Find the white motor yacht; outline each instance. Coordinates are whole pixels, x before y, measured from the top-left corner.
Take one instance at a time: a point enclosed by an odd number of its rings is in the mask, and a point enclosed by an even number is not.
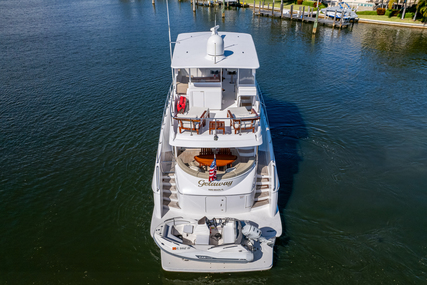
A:
[[[160,249],[162,266],[165,271],[196,272],[231,272],[265,270],[273,266],[273,248],[276,238],[282,234],[282,226],[277,204],[279,185],[273,148],[267,114],[256,78],[256,70],[260,67],[252,35],[242,33],[218,32],[219,25],[207,32],[185,33],[178,35],[172,58],[173,82],[169,90],[164,109],[152,184],[154,207],[151,224],[151,235]]]

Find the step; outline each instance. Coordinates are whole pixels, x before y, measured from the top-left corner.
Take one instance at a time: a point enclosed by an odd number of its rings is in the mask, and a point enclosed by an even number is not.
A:
[[[270,181],[266,180],[268,181],[258,181],[257,180],[256,185],[270,185]]]
[[[256,190],[266,190],[270,189],[270,185],[258,185],[257,183],[256,188]]]
[[[258,190],[255,194],[254,199],[255,201],[259,201],[264,200],[269,198],[269,191],[262,191],[258,192]]]
[[[175,164],[171,162],[169,162],[167,163],[162,165],[162,170],[164,175],[165,174],[169,175],[170,174],[174,174],[175,172]]]
[[[163,193],[163,200],[174,201],[178,201],[178,197],[176,193],[177,192],[165,191]]]
[[[174,182],[164,182],[163,180],[162,185],[165,187],[172,186],[176,186],[176,183]]]
[[[270,179],[272,178],[268,175],[262,174],[257,174],[257,179],[261,178],[262,179]]]
[[[176,191],[176,186],[174,185],[163,185],[163,191],[168,191],[176,193],[177,189]]]
[[[171,180],[175,181],[175,175],[171,173],[167,175],[162,175],[162,180],[165,181],[169,181]]]
[[[269,204],[269,200],[267,199],[268,200],[255,201],[252,207],[253,208],[255,208],[265,206]]]
[[[180,209],[179,205],[177,201],[173,201],[163,200],[163,206],[165,206],[171,208],[176,208]]]

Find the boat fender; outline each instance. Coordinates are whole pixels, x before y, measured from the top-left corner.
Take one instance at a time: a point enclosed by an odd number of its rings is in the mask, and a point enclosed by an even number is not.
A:
[[[180,96],[177,103],[177,109],[178,113],[184,113],[184,112],[186,108],[186,104],[187,98],[183,96]]]

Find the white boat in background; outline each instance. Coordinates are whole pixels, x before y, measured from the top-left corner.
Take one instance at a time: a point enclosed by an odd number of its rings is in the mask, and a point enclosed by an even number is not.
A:
[[[351,8],[346,2],[339,2],[338,1],[337,6],[332,6],[325,8],[321,9],[321,13],[330,18],[332,18],[336,17],[337,19],[341,19],[343,16],[343,20],[352,21],[358,19],[358,15],[356,14],[357,8],[356,10]]]
[[[199,272],[229,272],[267,270],[273,266],[273,247],[275,240],[282,232],[282,225],[277,205],[279,184],[269,125],[265,107],[256,78],[256,69],[260,68],[252,36],[248,34],[217,31],[220,26],[216,26],[208,32],[178,34],[172,59],[173,82],[169,90],[164,109],[152,185],[154,200],[154,207],[151,224],[151,235],[161,250],[162,268],[168,271]]]

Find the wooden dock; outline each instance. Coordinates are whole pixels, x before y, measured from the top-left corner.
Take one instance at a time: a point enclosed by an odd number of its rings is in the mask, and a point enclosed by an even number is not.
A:
[[[193,11],[195,11],[195,6],[216,6],[218,5],[223,6],[222,8],[233,6],[249,8],[253,8],[253,14],[257,16],[264,16],[305,22],[310,22],[315,23],[316,17],[317,9],[307,6],[300,7],[299,10],[294,10],[292,4],[289,10],[283,9],[283,1],[280,5],[279,9],[275,9],[274,4],[270,7],[270,3],[268,6],[265,6],[265,1],[260,1],[258,6],[255,1],[253,5],[238,1],[231,3],[226,2],[222,5],[216,0],[192,0],[193,4]],[[339,19],[336,16],[332,19],[320,14],[319,10],[318,24],[330,26],[338,28],[346,28],[355,22]],[[224,10],[223,12],[223,18],[224,16]]]
[[[270,7],[265,7],[261,4],[262,5],[252,7],[254,15],[261,16],[265,16],[285,19],[306,22],[315,22],[317,10],[316,12],[313,8],[308,6],[298,10],[293,10],[293,4],[290,10],[283,10],[283,5],[280,10],[274,9],[274,6]],[[331,19],[327,18],[320,14],[319,13],[318,24],[326,25],[339,28],[346,28],[348,27],[353,23],[348,21],[335,18]],[[307,8],[307,10],[304,9]]]

